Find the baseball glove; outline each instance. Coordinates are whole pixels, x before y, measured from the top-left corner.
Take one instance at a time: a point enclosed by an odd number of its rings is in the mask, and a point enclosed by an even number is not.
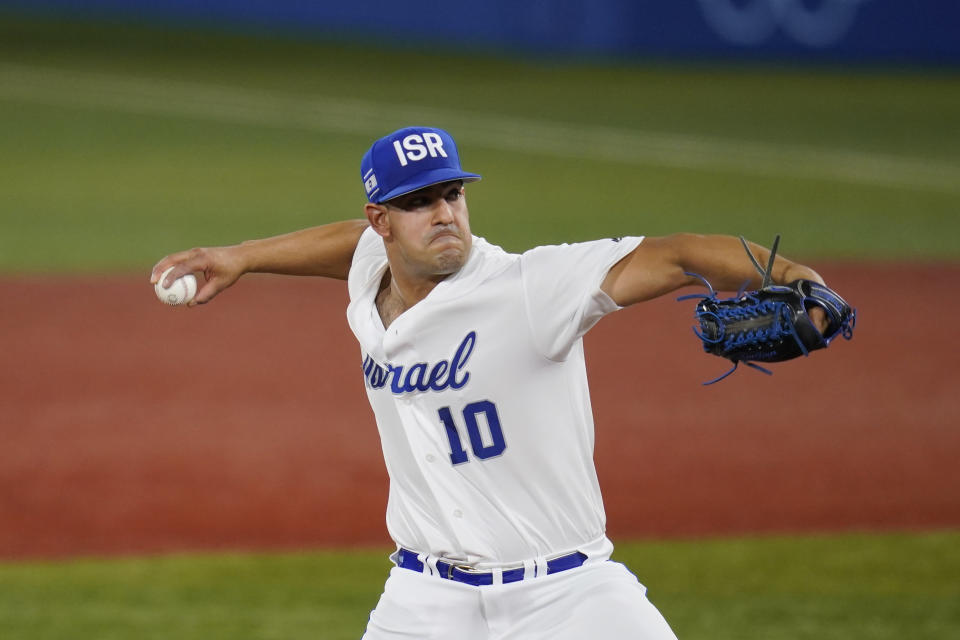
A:
[[[700,298],[694,314],[699,326],[692,329],[702,342],[704,351],[733,361],[733,367],[723,375],[703,384],[713,384],[734,372],[740,362],[768,374],[772,373],[756,362],[777,362],[808,355],[811,351],[827,347],[838,335],[851,340],[856,321],[856,311],[836,293],[824,285],[808,280],[797,280],[785,286],[771,284],[770,275],[780,237],[776,236],[767,268],[763,269],[749,250],[745,240],[741,239],[749,257],[763,277],[761,288],[753,291],[741,291],[734,297],[720,300],[708,281],[696,274],[690,274],[702,280],[711,293],[682,296],[678,300]],[[816,327],[807,312],[814,306],[822,307],[828,319],[828,325],[822,334]]]

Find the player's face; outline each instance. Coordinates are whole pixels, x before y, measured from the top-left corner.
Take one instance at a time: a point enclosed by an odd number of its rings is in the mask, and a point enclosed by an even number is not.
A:
[[[425,277],[444,276],[457,272],[467,260],[472,244],[468,213],[462,181],[454,181],[431,186],[394,199],[386,203],[386,214],[389,226],[389,234],[385,239],[393,257],[400,259],[412,273]]]

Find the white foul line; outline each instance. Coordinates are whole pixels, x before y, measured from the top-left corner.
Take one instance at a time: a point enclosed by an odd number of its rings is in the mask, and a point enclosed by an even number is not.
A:
[[[749,142],[732,139],[546,121],[456,110],[324,97],[306,97],[232,87],[113,74],[78,72],[23,65],[0,64],[0,99],[63,106],[114,110],[131,113],[197,118],[224,122],[376,137],[405,124],[440,123],[454,132],[457,139],[475,146],[566,158],[580,158],[622,163],[835,181],[846,183],[908,187],[925,191],[960,192],[960,166],[920,158],[820,147]]]

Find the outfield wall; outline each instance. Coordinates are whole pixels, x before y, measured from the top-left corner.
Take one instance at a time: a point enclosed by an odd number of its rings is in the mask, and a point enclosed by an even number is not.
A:
[[[50,15],[90,18],[116,18],[300,32],[323,37],[348,34],[421,46],[430,42],[476,49],[498,48],[516,52],[578,56],[591,55],[637,57],[729,58],[942,65],[960,65],[960,3],[955,0],[653,0],[487,0],[481,3],[458,0],[368,0],[364,2],[310,2],[302,0],[0,0],[0,6]]]

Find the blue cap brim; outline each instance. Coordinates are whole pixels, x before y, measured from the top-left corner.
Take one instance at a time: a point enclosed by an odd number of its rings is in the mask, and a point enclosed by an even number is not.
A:
[[[456,180],[461,180],[466,183],[482,180],[480,175],[466,172],[451,168],[440,168],[422,172],[388,192],[371,201],[377,204],[424,188],[445,182]]]

